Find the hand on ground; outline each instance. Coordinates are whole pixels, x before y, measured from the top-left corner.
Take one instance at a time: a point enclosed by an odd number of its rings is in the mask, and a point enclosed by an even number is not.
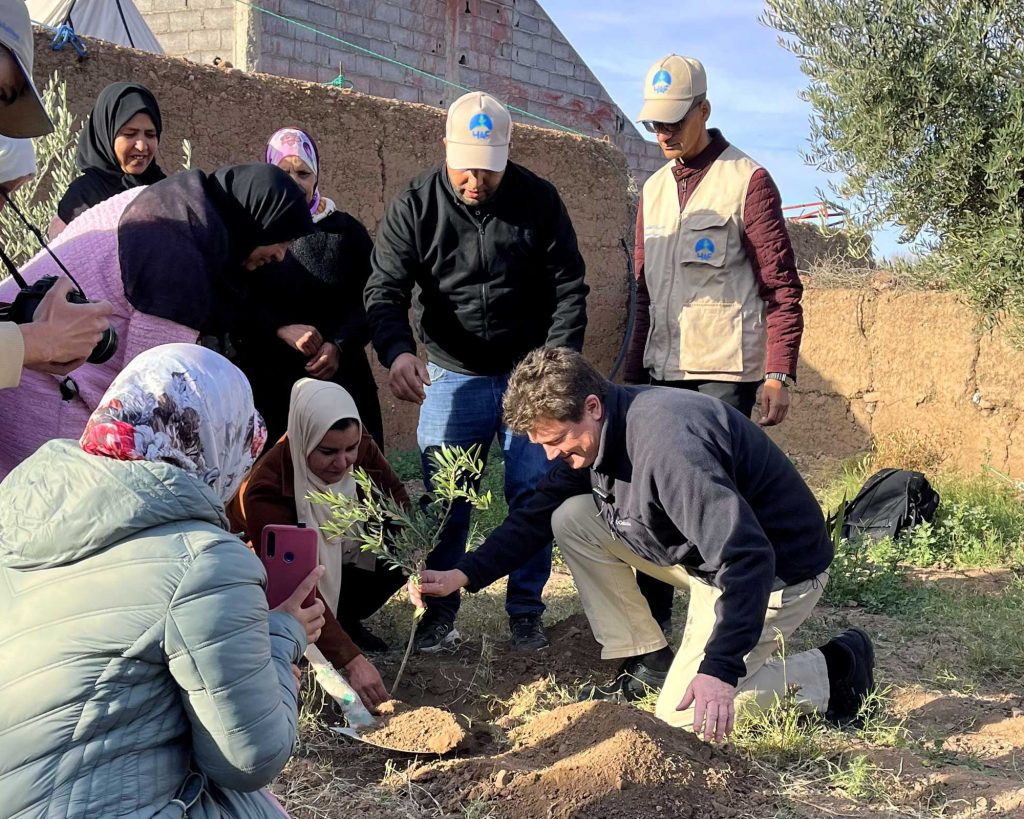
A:
[[[308,356],[312,357],[317,354],[324,342],[322,336],[316,328],[310,325],[300,324],[293,324],[280,327],[277,331],[277,336],[289,346]]]
[[[786,417],[790,404],[790,394],[787,385],[778,380],[770,379],[764,382],[761,389],[760,406],[761,417],[758,422],[762,426],[773,426],[782,422]]]
[[[312,645],[319,638],[321,630],[325,622],[324,612],[325,608],[324,603],[318,598],[310,605],[303,607],[303,602],[316,586],[325,571],[325,567],[319,565],[302,581],[288,599],[273,610],[287,613],[294,617],[303,627],[306,633],[307,643]]]
[[[377,707],[390,698],[379,673],[372,663],[363,655],[358,655],[343,668],[349,683],[356,692],[368,710],[375,712]]]
[[[692,705],[694,709],[694,717],[693,730],[698,736],[702,735],[705,741],[723,741],[733,730],[735,718],[735,687],[715,677],[698,673],[688,687],[676,710],[684,711]]]
[[[468,585],[469,579],[462,571],[456,569],[446,571],[426,570],[421,573],[418,584],[412,579],[408,580],[407,588],[411,602],[419,609],[425,608],[424,597],[431,596],[444,597]]]
[[[389,387],[396,398],[418,404],[422,404],[425,399],[424,385],[429,386],[431,382],[424,362],[412,353],[403,353],[396,358],[392,364],[389,373]]]
[[[316,353],[305,366],[306,370],[310,377],[321,380],[330,380],[336,373],[339,366],[339,348],[332,342],[324,342]]]

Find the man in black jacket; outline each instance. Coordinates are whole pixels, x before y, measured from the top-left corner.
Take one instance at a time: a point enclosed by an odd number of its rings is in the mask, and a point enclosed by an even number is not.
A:
[[[476,91],[457,99],[449,109],[446,130],[446,163],[419,175],[391,202],[377,233],[365,301],[378,358],[390,372],[390,388],[397,398],[421,405],[417,437],[422,454],[425,483],[431,480],[430,452],[443,444],[479,448],[484,458],[496,435],[505,455],[505,493],[510,509],[520,508],[549,467],[542,449],[501,424],[501,401],[511,369],[529,351],[542,345],[582,348],[586,321],[584,267],[572,223],[554,186],[508,159],[512,125],[508,111],[491,96]],[[550,542],[510,575],[506,604],[515,648],[536,649],[548,645],[541,624],[541,593],[550,573]],[[460,597],[456,594],[432,601],[416,636],[419,651],[435,651],[458,637],[454,624]],[[440,544],[427,561],[430,568],[451,569],[464,553],[469,527],[469,508],[455,508]],[[419,360],[408,315],[410,304],[429,362]]]
[[[691,725],[707,739],[723,739],[732,730],[738,697],[741,707],[767,707],[793,689],[798,705],[807,711],[820,711],[839,724],[854,719],[873,683],[873,647],[865,632],[852,628],[818,649],[771,660],[779,639],[786,640],[811,612],[823,590],[833,551],[819,505],[791,463],[758,426],[727,404],[701,394],[658,387],[620,387],[605,381],[575,350],[551,349],[534,351],[514,371],[504,401],[506,423],[542,445],[550,458],[560,460],[538,487],[529,504],[514,513],[474,552],[465,556],[451,572],[424,572],[420,594],[445,594],[456,588],[480,589],[515,568],[554,534],[575,580],[603,657],[626,659],[613,687],[594,689],[595,696],[635,699],[649,688],[662,688],[656,714],[672,725]],[[690,606],[682,646],[674,658],[638,589],[634,569],[690,590]]]

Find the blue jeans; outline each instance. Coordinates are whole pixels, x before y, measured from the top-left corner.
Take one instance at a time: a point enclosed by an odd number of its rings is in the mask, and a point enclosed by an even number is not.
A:
[[[468,448],[477,444],[485,464],[492,441],[497,437],[505,458],[504,490],[510,513],[529,500],[535,486],[551,467],[541,446],[531,443],[526,436],[513,434],[502,422],[502,401],[508,382],[508,374],[496,376],[471,376],[444,369],[432,363],[427,363],[431,385],[424,388],[426,396],[420,410],[417,435],[423,467],[424,483],[429,487],[433,469],[428,453],[443,444]],[[549,543],[522,566],[509,575],[506,598],[506,611],[510,617],[542,614],[545,608],[540,596],[551,572],[551,544]],[[437,546],[426,561],[427,568],[441,570],[453,569],[464,553],[469,532],[471,508],[461,502],[454,507]],[[457,592],[444,598],[429,598],[428,605],[430,615],[454,622],[460,603],[460,596]]]

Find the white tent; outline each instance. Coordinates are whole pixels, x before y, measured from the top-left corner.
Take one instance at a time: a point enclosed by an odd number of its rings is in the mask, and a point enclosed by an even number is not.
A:
[[[154,53],[163,54],[163,49],[132,0],[27,0],[27,6],[32,20],[56,29],[68,20],[77,35],[92,37]]]

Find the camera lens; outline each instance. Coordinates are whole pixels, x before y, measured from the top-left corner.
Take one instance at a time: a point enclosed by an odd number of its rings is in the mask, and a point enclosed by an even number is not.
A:
[[[87,359],[88,362],[94,364],[102,364],[109,360],[115,353],[118,347],[118,339],[117,334],[113,326],[109,326]]]

